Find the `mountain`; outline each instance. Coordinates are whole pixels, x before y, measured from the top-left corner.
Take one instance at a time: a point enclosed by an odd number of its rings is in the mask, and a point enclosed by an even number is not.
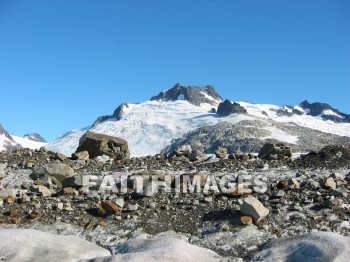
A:
[[[48,149],[69,155],[76,150],[81,136],[88,130],[99,133],[120,137],[128,141],[132,156],[154,155],[176,142],[188,140],[192,131],[194,137],[202,132],[210,133],[211,137],[207,142],[211,144],[222,143],[233,150],[256,150],[263,143],[267,141],[278,141],[292,144],[298,150],[307,151],[326,144],[350,141],[350,124],[347,120],[348,116],[326,104],[318,103],[311,104],[305,101],[295,106],[280,106],[265,104],[253,104],[246,102],[232,102],[228,100],[224,101],[212,86],[199,87],[176,84],[173,88],[164,91],[153,97],[148,101],[141,103],[124,103],[117,107],[113,114],[100,117],[90,126],[82,129],[69,131],[48,145]],[[337,121],[326,116],[334,116],[338,115]],[[215,139],[215,134],[219,132],[220,136]],[[239,148],[233,145],[239,141]],[[322,109],[316,109],[320,105]],[[250,135],[252,139],[246,139]],[[209,149],[204,146],[203,149]]]
[[[6,150],[10,150],[18,148],[21,148],[21,144],[20,146],[11,136],[3,127],[0,123],[0,151]]]
[[[36,134],[26,135],[22,138],[23,137],[16,136],[11,134],[3,128],[3,127],[0,123],[0,151],[5,150],[11,150],[20,148],[24,148],[37,149],[43,146],[46,146],[47,144],[46,142],[42,142],[33,140],[34,138],[38,139],[39,138],[43,139],[40,135]]]
[[[23,138],[33,141],[37,142],[46,143],[45,139],[39,134],[37,133],[33,133],[31,134],[27,134],[23,136]]]

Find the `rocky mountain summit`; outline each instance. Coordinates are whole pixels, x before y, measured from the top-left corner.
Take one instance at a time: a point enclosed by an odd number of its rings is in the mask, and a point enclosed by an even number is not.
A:
[[[177,83],[174,87],[168,90],[161,92],[157,96],[153,96],[150,100],[153,101],[168,101],[185,100],[194,105],[199,106],[205,103],[215,107],[223,100],[219,94],[216,91],[214,87],[209,85],[204,87],[190,86],[184,86]]]
[[[12,137],[9,133],[9,132],[5,130],[3,126],[0,123],[0,151],[3,150],[11,150],[22,147],[17,143],[16,143]]]

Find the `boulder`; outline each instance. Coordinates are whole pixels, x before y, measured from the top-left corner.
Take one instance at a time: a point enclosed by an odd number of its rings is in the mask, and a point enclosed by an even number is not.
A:
[[[215,151],[216,158],[217,157],[221,159],[222,159],[226,158],[227,154],[227,150],[226,148],[218,147],[217,148]]]
[[[189,157],[191,161],[203,161],[207,159],[207,155],[199,150],[196,150],[192,151],[192,152]]]
[[[324,188],[329,189],[336,189],[337,186],[335,181],[334,181],[333,177],[329,177],[325,179],[323,183]]]
[[[184,146],[177,147],[174,152],[174,154],[178,157],[182,156],[189,157],[192,152],[192,149],[190,145],[182,145]]]
[[[64,162],[67,158],[64,154],[58,153],[55,154],[55,159],[60,160],[58,161]]]
[[[61,163],[55,163],[53,164],[47,164],[42,166],[33,172],[30,176],[33,180],[37,180],[48,181],[55,180],[59,182],[60,184],[65,179],[69,177],[73,177],[75,174],[73,169],[69,166],[65,164]]]
[[[103,200],[98,208],[100,216],[101,215],[105,216],[112,215],[118,212],[119,210],[119,206],[111,201],[109,200]]]
[[[269,210],[263,206],[263,204],[257,199],[254,196],[250,195],[244,199],[242,204],[240,207],[240,212],[245,215],[253,218],[254,222],[258,222],[264,218],[269,214]]]
[[[80,152],[76,152],[72,154],[72,159],[75,160],[88,160],[89,158],[89,152],[87,151],[82,151]]]
[[[90,158],[94,158],[98,156],[105,155],[117,160],[130,159],[130,154],[128,144],[125,140],[120,138],[106,135],[102,134],[95,133],[88,131],[80,138],[79,145],[76,152],[85,151],[89,153]]]
[[[261,149],[258,156],[261,159],[267,159],[271,158],[272,155],[277,155],[277,158],[292,157],[292,149],[291,147],[281,143],[277,144],[267,143]]]
[[[41,196],[45,197],[49,197],[51,196],[51,192],[47,187],[39,185],[35,185],[30,188],[31,192],[40,193],[41,195]]]

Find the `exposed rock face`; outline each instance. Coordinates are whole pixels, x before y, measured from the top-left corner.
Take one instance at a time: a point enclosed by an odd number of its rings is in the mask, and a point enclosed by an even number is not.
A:
[[[277,155],[278,158],[289,157],[293,156],[292,155],[292,148],[289,146],[282,144],[276,144],[266,143],[261,149],[258,156],[261,159],[268,159],[272,156],[270,155]]]
[[[246,109],[238,104],[239,103],[231,103],[231,101],[227,99],[225,101],[220,103],[218,107],[217,114],[221,116],[228,116],[232,114],[243,114],[247,113]]]
[[[46,143],[46,141],[42,136],[37,133],[31,133],[33,134],[28,134],[24,135],[24,138],[29,139],[27,140],[32,140],[33,141]]]
[[[77,147],[77,152],[84,151],[88,151],[90,158],[94,158],[98,156],[106,155],[112,158],[117,160],[128,159],[130,158],[130,154],[127,141],[123,139],[116,137],[100,134],[95,133],[88,131],[80,138],[78,149]]]
[[[333,107],[326,103],[321,103],[317,102],[313,103],[310,103],[306,100],[299,104],[300,107],[304,109],[307,113],[308,115],[315,116],[320,116],[325,120],[330,120],[335,122],[339,122],[350,123],[350,115],[345,114],[336,109],[333,108]]]
[[[124,109],[129,107],[130,106],[126,103],[121,103],[123,104],[119,105],[112,115],[107,115],[98,117],[95,121],[92,126],[95,126],[102,122],[103,122],[110,119],[114,119],[118,121],[120,120],[123,114],[123,111]]]
[[[191,86],[183,86],[177,83],[174,87],[166,91],[160,92],[159,95],[152,97],[151,100],[163,101],[167,101],[186,100],[190,103],[198,106],[202,103],[207,103],[215,106],[223,100],[220,95],[216,92],[214,87],[208,85],[203,87]]]
[[[283,143],[285,142],[272,138],[274,133],[268,129],[272,126],[291,136],[297,137],[297,143],[292,145],[294,152],[304,152],[314,150],[319,150],[326,145],[333,144],[342,144],[350,142],[350,138],[329,134],[292,124],[287,125],[272,121],[268,124],[266,121],[252,120],[244,120],[236,124],[225,122],[210,126],[202,127],[187,133],[175,140],[162,151],[165,154],[172,152],[178,147],[185,145],[190,145],[193,151],[198,150],[210,154],[214,154],[217,147],[225,147],[229,154],[236,153],[245,153],[260,152],[261,148],[267,143]]]

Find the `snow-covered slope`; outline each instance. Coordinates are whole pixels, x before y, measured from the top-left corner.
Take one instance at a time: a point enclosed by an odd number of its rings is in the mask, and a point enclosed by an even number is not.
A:
[[[290,123],[294,123],[300,126],[306,127],[324,132],[333,134],[337,135],[350,137],[350,123],[336,123],[330,120],[324,120],[321,114],[316,116],[309,115],[307,110],[302,109],[300,106],[295,106],[292,108],[301,112],[298,114],[293,114],[290,108],[286,107],[280,107],[275,105],[265,104],[253,104],[245,102],[240,102],[238,103],[247,110],[248,114],[254,116],[265,119],[271,119],[278,122]],[[330,110],[325,110],[322,114],[330,114]]]
[[[139,104],[129,104],[129,108],[124,108],[123,117],[118,121],[111,119],[101,123],[93,127],[80,130],[74,130],[67,133],[47,146],[49,150],[56,151],[69,155],[74,152],[78,145],[80,137],[88,130],[94,132],[117,136],[122,138],[128,141],[132,157],[133,156],[153,155],[159,153],[172,139],[177,138],[189,131],[205,126],[212,125],[224,120],[233,123],[237,123],[244,119],[248,120],[253,118],[246,115],[231,116],[224,119],[211,112],[212,105],[204,104],[200,106],[196,106],[184,100],[177,101],[149,101]]]
[[[177,84],[175,87],[161,93],[149,101],[138,104],[123,104],[122,110],[113,115],[100,117],[93,126],[68,132],[48,145],[48,149],[69,155],[75,151],[78,145],[80,137],[88,130],[99,133],[120,137],[128,141],[130,149],[131,156],[153,155],[158,153],[174,139],[181,137],[186,133],[201,127],[213,125],[226,121],[235,125],[243,120],[256,120],[268,122],[275,121],[287,125],[293,124],[337,135],[350,137],[350,123],[335,122],[330,120],[326,120],[321,116],[339,114],[326,104],[319,104],[328,106],[314,108],[312,104],[306,103],[293,107],[281,107],[265,104],[253,104],[245,102],[238,103],[246,109],[247,114],[232,114],[226,117],[221,117],[212,110],[217,108],[222,99],[212,87],[184,87]],[[268,132],[264,139],[275,139],[282,142],[298,144],[298,136],[285,132],[271,123],[271,127],[261,127]],[[308,113],[320,112],[323,114],[314,116]],[[343,114],[344,119],[349,115]]]
[[[4,150],[8,150],[18,148],[22,147],[17,143],[16,143],[9,133],[5,130],[1,124],[0,125],[0,152]]]
[[[38,149],[42,147],[47,145],[47,143],[34,141],[26,138],[18,137],[20,136],[11,135],[11,136],[15,142],[19,144],[23,148]]]

